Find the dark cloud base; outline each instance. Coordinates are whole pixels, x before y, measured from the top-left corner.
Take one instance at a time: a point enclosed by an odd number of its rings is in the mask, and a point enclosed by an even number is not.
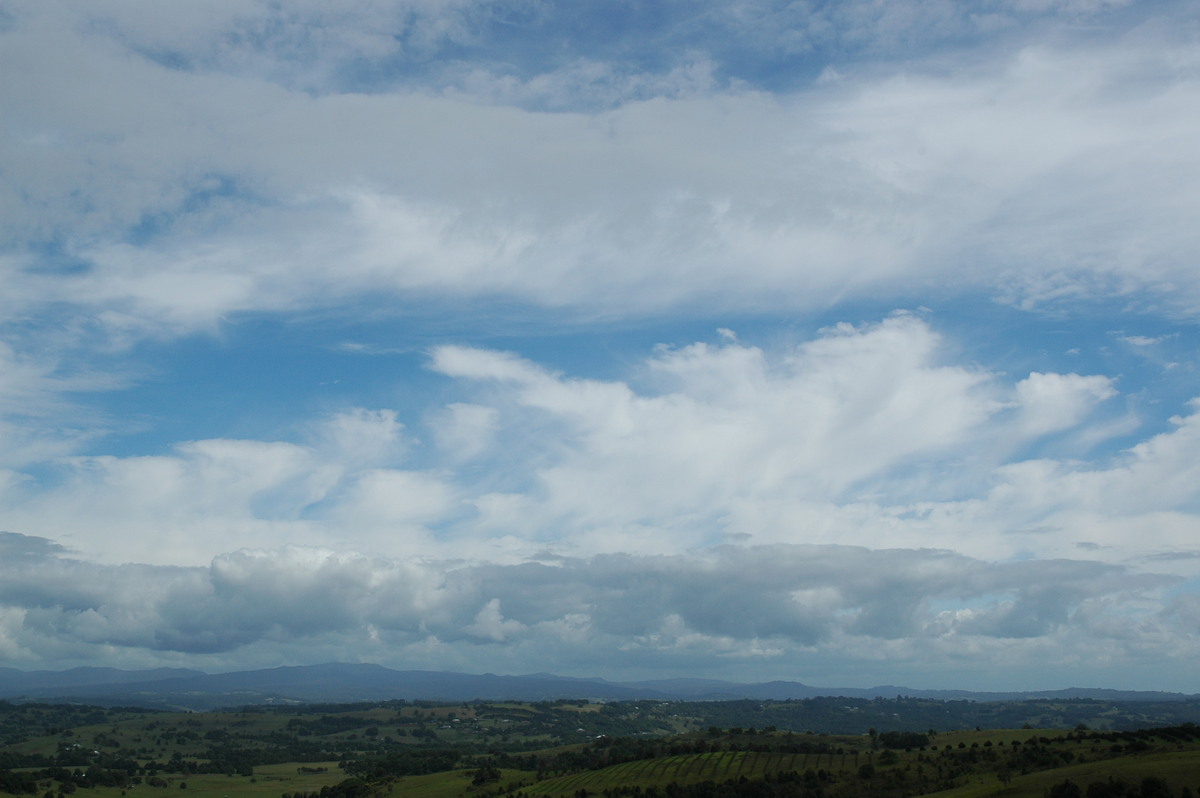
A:
[[[387,560],[295,548],[270,553],[245,551],[218,556],[208,567],[112,566],[73,559],[51,540],[8,533],[0,539],[5,555],[0,566],[0,600],[7,662],[36,661],[50,654],[64,660],[123,650],[130,661],[166,663],[267,645],[282,660],[296,664],[330,656],[407,663],[420,651],[458,663],[541,659],[546,670],[575,670],[584,661],[606,674],[623,674],[655,662],[696,669],[724,658],[762,658],[783,674],[802,662],[858,656],[858,649],[891,645],[913,662],[994,643],[1053,643],[1056,648],[1075,636],[1110,648],[1110,654],[1144,649],[1195,615],[1195,607],[1163,607],[1160,593],[1178,580],[1093,562],[1068,560],[991,563],[944,551],[801,545],[715,548],[695,555],[657,556],[610,555],[508,565],[475,565]]]

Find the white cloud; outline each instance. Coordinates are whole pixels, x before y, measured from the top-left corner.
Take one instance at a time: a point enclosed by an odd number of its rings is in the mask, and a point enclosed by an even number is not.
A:
[[[7,238],[60,242],[66,257],[88,266],[76,272],[25,276],[9,314],[54,307],[103,321],[113,336],[173,335],[212,327],[223,315],[334,304],[378,292],[416,302],[424,296],[507,296],[538,305],[577,307],[604,316],[645,314],[699,302],[733,309],[819,307],[829,301],[899,292],[990,289],[1024,306],[1148,290],[1153,302],[1190,315],[1200,304],[1200,287],[1189,264],[1196,234],[1183,209],[1194,206],[1196,109],[1193,48],[1152,30],[1119,42],[1052,48],[1034,45],[945,73],[918,66],[891,76],[853,74],[829,85],[778,97],[745,92],[627,103],[598,113],[540,113],[412,93],[310,96],[265,84],[252,74],[197,74],[164,68],[62,23],[33,30],[18,25],[7,31],[4,70],[36,77],[10,87],[6,104],[16,122],[4,144],[21,168],[9,176],[4,218]]]
[[[1163,597],[1167,574],[1192,579],[1199,508],[1195,407],[1163,429],[1153,426],[1195,390],[1186,353],[1162,364],[1161,383],[1142,383],[1113,350],[1140,351],[1142,367],[1200,307],[1196,228],[1200,86],[1188,5],[1080,1],[973,4],[848,2],[815,8],[754,2],[668,7],[662,28],[581,41],[553,7],[494,2],[212,3],[179,9],[103,0],[89,5],[13,2],[0,32],[1,103],[0,312],[0,528],[23,534],[0,539],[0,659],[84,661],[100,653],[139,665],[198,655],[211,663],[273,662],[279,651],[413,657],[435,667],[556,662],[650,670],[737,659],[844,670],[891,662],[899,669],[1080,663],[1112,646],[1123,668],[1192,658],[1189,599]],[[347,380],[259,432],[232,425],[145,445],[133,434],[143,411],[120,394],[101,413],[98,392],[137,385],[202,335],[236,348],[260,320],[295,325],[297,347],[326,331],[368,353],[429,351],[429,372]],[[1057,338],[1047,351],[1075,353],[1063,370],[1018,328],[1009,343],[947,334],[930,321],[947,307],[978,308],[998,300],[1079,333],[1081,314],[1135,311],[1141,321],[1107,320],[1120,347]],[[716,332],[716,342],[661,346],[640,360],[625,350],[585,367],[568,336],[652,328],[679,342],[687,321]],[[878,309],[920,305],[935,309],[801,333],[814,318],[877,318]],[[567,42],[560,55],[523,46],[533,32]],[[545,331],[570,334],[524,348]]]
[[[22,468],[72,453],[79,445],[103,432],[106,421],[101,415],[87,410],[72,400],[75,396],[117,389],[124,386],[126,380],[116,375],[100,373],[89,369],[64,367],[55,355],[47,354],[21,353],[0,339],[0,468]]]
[[[460,346],[441,346],[432,351],[431,368],[449,376],[531,383],[541,381],[543,373],[535,366],[510,353],[489,352]]]
[[[457,402],[449,405],[430,420],[430,425],[439,447],[454,463],[472,459],[486,451],[492,445],[498,425],[499,415],[495,409],[479,405]]]
[[[402,426],[395,411],[354,409],[328,415],[310,427],[307,444],[219,439],[178,444],[169,455],[131,457],[93,456],[64,460],[63,482],[42,484],[14,473],[0,511],[0,526],[63,540],[93,558],[194,565],[245,544],[271,548],[287,543],[346,547],[368,553],[513,562],[543,549],[574,556],[611,552],[671,554],[727,541],[933,545],[978,557],[1075,556],[1078,542],[1100,545],[1095,555],[1116,563],[1181,549],[1195,528],[1196,476],[1191,457],[1196,415],[1176,418],[1173,430],[1148,438],[1111,463],[1079,461],[1081,431],[1103,429],[1115,387],[1110,377],[1035,372],[1017,381],[948,360],[953,351],[927,321],[901,312],[874,324],[833,326],[808,341],[769,350],[732,341],[659,348],[631,372],[631,381],[584,379],[557,373],[513,354],[460,346],[436,347],[430,367],[454,381],[459,400],[427,415],[432,448]],[[1027,446],[1037,449],[1040,459],[1020,459]]]
[[[658,551],[713,542],[725,535],[753,535],[760,540],[876,540],[887,523],[888,510],[867,511],[870,522],[852,509],[858,503],[905,505],[929,494],[922,472],[965,491],[983,491],[1003,457],[1024,444],[1079,425],[1113,390],[1109,378],[1037,373],[1005,390],[996,374],[942,363],[942,341],[925,321],[900,313],[876,325],[834,327],[790,350],[770,353],[734,343],[661,349],[643,366],[650,392],[636,393],[629,384],[578,379],[552,374],[508,354],[448,347],[434,352],[433,367],[450,376],[486,381],[480,389],[497,418],[496,447],[514,446],[528,452],[524,496],[487,495],[477,501],[482,529],[504,529],[532,537],[554,528],[558,543],[582,546],[581,551]],[[970,545],[951,536],[942,545]]]
[[[519,622],[505,619],[500,609],[500,599],[494,597],[483,607],[475,617],[474,623],[464,629],[467,634],[495,642],[503,642],[513,636],[525,630],[525,626]]]
[[[1034,437],[1072,427],[1080,423],[1098,403],[1117,394],[1110,378],[1099,376],[1084,377],[1074,374],[1045,374],[1034,372],[1014,386],[1021,409],[1020,427],[1027,436]]]
[[[406,453],[409,442],[404,435],[404,425],[400,423],[394,410],[371,410],[357,408],[334,414],[314,429],[315,442],[324,459],[348,466],[365,466],[384,465],[400,461]]]
[[[1161,336],[1153,337],[1137,335],[1122,336],[1121,340],[1134,346],[1141,347],[1149,347],[1167,340],[1171,336]]]
[[[356,529],[362,545],[395,552],[411,550],[411,539],[424,540],[423,523],[452,510],[454,491],[435,475],[371,466],[395,456],[393,437],[399,432],[392,413],[355,411],[335,418],[326,425],[336,446],[316,449],[289,443],[240,440],[205,440],[179,444],[170,455],[130,457],[78,457],[61,461],[65,481],[39,491],[34,484],[16,484],[0,514],[0,525],[57,537],[66,528],[65,541],[87,555],[109,561],[130,561],[180,565],[205,562],[215,554],[251,545],[272,548],[288,543],[316,545],[353,538]],[[365,447],[345,446],[367,431],[382,434]]]
[[[429,532],[429,526],[455,514],[457,503],[456,489],[434,475],[417,472],[380,469],[357,474],[334,500],[331,507],[320,514],[329,534],[345,546],[395,554],[403,553],[420,554],[437,547]]]

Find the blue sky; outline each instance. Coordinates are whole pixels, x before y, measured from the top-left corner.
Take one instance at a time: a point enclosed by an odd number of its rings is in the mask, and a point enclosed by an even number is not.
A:
[[[1038,689],[1083,685],[1200,692],[1200,379],[1199,375],[1200,19],[1193,4],[1078,0],[874,3],[429,1],[124,3],[0,2],[0,605],[0,664],[25,669],[183,665],[211,671],[344,660],[413,668],[645,678],[793,679],[819,685]]]

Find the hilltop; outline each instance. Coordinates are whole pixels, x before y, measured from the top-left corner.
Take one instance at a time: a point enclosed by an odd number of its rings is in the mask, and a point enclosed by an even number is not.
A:
[[[391,669],[371,664],[331,663],[212,674],[186,669],[129,671],[107,668],[80,668],[64,671],[23,671],[0,667],[0,699],[32,701],[83,701],[97,704],[202,710],[222,707],[260,704],[374,701],[393,699],[452,701],[589,699],[606,701],[651,699],[672,701],[793,700],[832,696],[851,698],[905,697],[980,702],[1083,699],[1116,702],[1187,702],[1198,697],[1175,693],[1078,688],[1027,692],[974,692],[958,690],[923,690],[891,685],[866,688],[816,687],[795,681],[744,683],[702,679],[672,679],[618,683],[600,678],[571,678],[542,673],[516,676]]]

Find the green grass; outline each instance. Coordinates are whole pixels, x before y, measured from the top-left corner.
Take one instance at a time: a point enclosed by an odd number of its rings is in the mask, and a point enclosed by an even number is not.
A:
[[[500,781],[478,787],[472,784],[474,770],[460,769],[425,775],[404,777],[388,785],[387,791],[395,795],[416,796],[423,798],[459,798],[463,796],[494,794],[498,788],[504,788],[507,784],[532,783],[536,777],[536,773],[502,768]]]
[[[324,786],[337,784],[347,778],[334,762],[321,763],[290,763],[257,767],[253,777],[217,775],[187,775],[160,773],[158,777],[168,781],[168,787],[152,787],[145,783],[125,788],[101,787],[82,789],[74,793],[75,798],[193,798],[279,798],[284,793],[319,791]],[[301,773],[297,771],[302,765],[311,768],[324,767],[328,770],[323,773]]]
[[[268,793],[248,792],[239,794],[249,796],[264,794],[276,796],[286,792],[310,792],[319,790],[323,786],[336,784],[346,778],[345,774],[334,761],[324,763],[290,763],[256,767],[254,778],[257,783],[247,786],[269,789]],[[323,767],[327,768],[326,773],[300,773],[299,768],[303,766],[312,769]],[[230,793],[230,798],[235,797]],[[221,777],[211,777],[217,779]]]
[[[994,774],[974,777],[966,786],[930,794],[939,798],[984,798],[988,796],[1002,796],[1006,798],[1042,798],[1049,788],[1069,779],[1086,792],[1089,783],[1111,779],[1123,780],[1137,788],[1143,778],[1154,776],[1165,779],[1176,795],[1185,785],[1195,791],[1200,790],[1200,758],[1194,750],[1121,757],[1117,759],[1094,761],[1015,777],[1006,788]]]

